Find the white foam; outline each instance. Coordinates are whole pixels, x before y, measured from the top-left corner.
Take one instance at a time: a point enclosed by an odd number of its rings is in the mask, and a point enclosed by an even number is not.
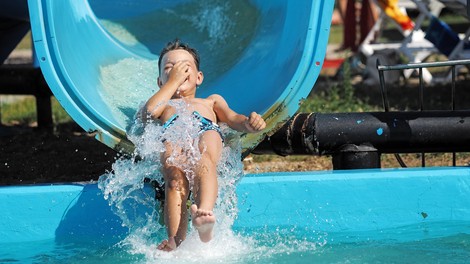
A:
[[[155,207],[158,203],[142,191],[144,187],[144,179],[151,179],[162,182],[160,154],[166,150],[162,141],[166,140],[183,148],[188,158],[182,163],[178,154],[171,155],[169,161],[188,173],[192,173],[191,169],[200,158],[199,150],[197,146],[199,129],[197,122],[187,110],[187,106],[181,103],[171,103],[177,109],[179,116],[172,125],[170,129],[165,130],[160,124],[149,124],[144,126],[137,121],[129,131],[129,139],[136,145],[136,151],[131,158],[121,158],[114,163],[110,172],[100,178],[99,185],[108,201],[130,232],[129,236],[119,244],[131,254],[144,255],[149,262],[165,259],[173,261],[175,257],[181,260],[199,262],[202,255],[207,260],[231,259],[236,260],[250,248],[247,238],[243,238],[233,233],[231,228],[237,215],[237,197],[235,192],[236,182],[240,180],[243,175],[243,165],[240,158],[241,149],[239,135],[226,126],[222,126],[222,130],[227,135],[218,168],[219,188],[219,194],[214,212],[217,217],[214,239],[208,244],[200,242],[197,234],[191,228],[188,237],[175,252],[167,253],[156,250],[157,245],[165,238],[166,229],[158,223],[158,213]],[[145,214],[139,212],[139,208],[147,208],[141,211],[152,212]],[[136,162],[138,156],[140,161]]]

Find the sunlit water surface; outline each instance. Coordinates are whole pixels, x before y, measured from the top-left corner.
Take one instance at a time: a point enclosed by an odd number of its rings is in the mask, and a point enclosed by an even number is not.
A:
[[[0,263],[122,263],[302,263],[467,263],[470,258],[470,240],[469,229],[470,223],[458,223],[457,226],[466,233],[443,236],[414,239],[405,238],[404,228],[399,228],[387,230],[388,234],[385,238],[382,231],[375,231],[363,233],[349,234],[330,234],[305,230],[288,234],[288,228],[281,234],[274,232],[258,232],[254,230],[218,232],[214,240],[207,244],[200,243],[193,232],[186,241],[175,251],[170,253],[156,251],[154,242],[139,241],[140,251],[131,250],[129,246],[122,243],[114,245],[97,245],[77,243],[68,243],[58,244],[51,240],[37,242],[0,245],[3,249],[8,248],[9,255],[0,256]],[[455,228],[457,224],[449,222],[436,223],[433,228],[440,230],[451,226]],[[422,230],[422,226],[418,225],[405,227],[405,230]],[[356,241],[355,236],[362,237]]]

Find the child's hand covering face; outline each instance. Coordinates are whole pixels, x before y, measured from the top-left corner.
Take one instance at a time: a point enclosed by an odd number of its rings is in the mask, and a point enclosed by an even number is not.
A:
[[[165,64],[164,73],[169,76],[168,77],[168,81],[173,81],[177,84],[178,88],[185,82],[188,80],[190,73],[190,66],[189,62],[185,61],[179,61],[175,63],[168,62],[170,63]]]
[[[202,72],[198,70],[194,59],[190,53],[184,50],[172,50],[164,55],[162,62],[162,70],[159,79],[159,85],[161,89],[165,84],[170,83],[174,90],[174,97],[194,97],[196,89],[203,81],[203,76]]]

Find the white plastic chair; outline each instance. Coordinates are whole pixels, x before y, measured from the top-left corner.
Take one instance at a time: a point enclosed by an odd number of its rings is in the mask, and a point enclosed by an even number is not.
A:
[[[434,16],[438,17],[443,6],[444,5],[434,0],[405,0],[399,2],[399,7],[402,8],[406,13],[406,9],[413,9],[419,12],[418,16],[415,20],[413,30],[409,31],[403,30],[401,26],[397,23],[379,8],[380,14],[375,24],[365,39],[361,44],[359,48],[360,52],[368,58],[378,51],[389,49],[400,51],[398,52],[404,55],[409,61],[409,63],[419,63],[425,61],[430,55],[438,52],[435,46],[429,41],[424,38],[425,34],[421,27],[424,21]],[[387,22],[391,22],[401,34],[403,38],[399,41],[380,43],[374,43],[374,39],[378,36],[382,34],[384,27]],[[432,82],[433,77],[427,69],[423,69],[423,78],[426,83]],[[415,70],[411,69],[403,72],[405,78],[409,78]],[[379,7],[378,2],[374,0],[374,4]]]

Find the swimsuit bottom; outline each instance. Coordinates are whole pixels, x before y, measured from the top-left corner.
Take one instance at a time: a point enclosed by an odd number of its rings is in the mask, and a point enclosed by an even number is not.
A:
[[[192,115],[197,121],[198,119],[198,124],[200,129],[198,134],[201,134],[206,131],[213,130],[219,133],[220,137],[221,135],[222,142],[224,142],[224,137],[220,127],[217,123],[215,123],[209,119],[204,117],[199,113],[197,111],[193,111]],[[163,128],[166,129],[170,127],[176,120],[179,116],[178,114],[175,114],[163,124]]]

